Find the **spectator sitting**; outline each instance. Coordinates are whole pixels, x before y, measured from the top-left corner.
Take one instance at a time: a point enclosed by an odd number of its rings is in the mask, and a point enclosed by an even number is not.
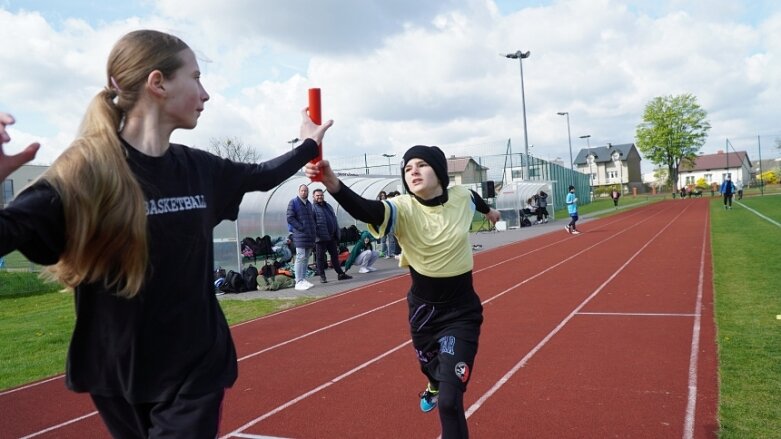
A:
[[[523,209],[523,213],[526,215],[531,215],[535,214],[536,208],[536,203],[533,198],[528,198],[525,205]]]
[[[377,269],[373,266],[380,254],[374,249],[371,243],[373,239],[368,231],[363,231],[359,240],[352,248],[350,255],[345,264],[344,271],[348,271],[353,264],[362,266],[359,270],[360,273],[367,273],[375,271]]]

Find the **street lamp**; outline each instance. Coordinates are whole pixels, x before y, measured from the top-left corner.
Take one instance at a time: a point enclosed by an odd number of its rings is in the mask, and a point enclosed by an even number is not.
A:
[[[397,154],[388,154],[384,153],[381,155],[387,158],[388,158],[388,162],[389,174],[392,174],[391,164],[391,160],[389,160]]]
[[[525,161],[525,179],[529,179],[529,163],[528,165],[529,149],[526,118],[525,95],[523,73],[522,60],[530,56],[530,50],[524,53],[519,50],[514,53],[506,54],[499,54],[509,59],[518,59],[520,66],[521,85],[522,93],[522,103],[523,115],[524,131],[525,153],[526,156]]]
[[[592,166],[594,159],[591,153],[590,140],[591,135],[583,135],[579,138],[587,140],[587,144],[588,152],[587,161],[589,165],[589,182],[590,192],[592,192],[593,178],[593,171]]]
[[[300,139],[299,138],[295,138],[290,140],[286,142],[290,144],[291,144],[291,150],[294,149],[295,144],[299,142]]]
[[[571,171],[574,171],[574,168],[572,152],[571,138],[570,123],[569,113],[567,112],[559,112],[556,114],[564,116],[566,116],[568,132],[569,151],[570,157],[570,163]]]

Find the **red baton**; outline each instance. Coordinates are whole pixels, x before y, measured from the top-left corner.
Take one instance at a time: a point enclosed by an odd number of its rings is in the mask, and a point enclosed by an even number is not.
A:
[[[322,121],[321,110],[321,94],[319,88],[310,88],[308,91],[308,108],[309,116],[312,122],[317,125],[321,125]],[[318,149],[319,149],[318,156],[309,162],[315,164],[322,160],[322,141]],[[309,179],[312,181],[321,181],[320,174]]]

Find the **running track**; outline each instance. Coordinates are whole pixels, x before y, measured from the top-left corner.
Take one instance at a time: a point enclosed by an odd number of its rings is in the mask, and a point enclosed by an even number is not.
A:
[[[708,200],[669,200],[583,224],[580,237],[561,231],[475,254],[474,280],[486,308],[480,348],[465,401],[472,438],[528,437],[541,438],[714,438],[717,432],[717,365],[714,326]],[[416,396],[425,384],[409,342],[404,299],[410,277],[402,275],[232,327],[239,356],[239,381],[226,393],[221,438],[435,438],[440,434],[437,413],[421,414]],[[66,391],[61,376],[0,393],[0,437],[82,438],[108,436],[88,397]]]

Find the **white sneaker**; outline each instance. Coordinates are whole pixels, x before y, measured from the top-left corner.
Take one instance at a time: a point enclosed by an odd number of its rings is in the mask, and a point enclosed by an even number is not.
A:
[[[570,232],[574,235],[578,235],[582,233],[577,230],[573,230]]]
[[[299,281],[301,282],[297,282],[294,288],[295,290],[304,291],[302,290],[307,290],[313,286],[311,284],[307,285],[308,284],[304,281]]]
[[[359,269],[359,273],[369,273],[370,271],[369,269],[365,267],[362,267]]]
[[[377,270],[375,267],[371,266],[365,268],[370,272],[373,272]]]
[[[394,258],[398,260],[399,258],[400,260],[400,255],[395,255]]]
[[[314,285],[305,279],[302,282],[309,288],[313,287]]]
[[[572,232],[569,226],[565,226],[564,228],[566,232],[571,234]]]

